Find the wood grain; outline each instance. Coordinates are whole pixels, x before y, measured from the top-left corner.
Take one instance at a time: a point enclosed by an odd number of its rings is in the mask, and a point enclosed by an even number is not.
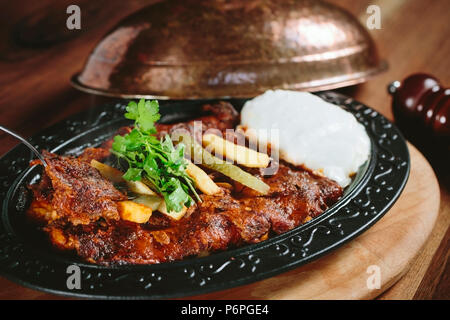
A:
[[[400,278],[408,268],[417,254],[424,245],[432,230],[438,215],[439,203],[439,187],[433,171],[426,159],[413,146],[409,145],[411,160],[411,171],[409,180],[401,196],[390,211],[378,222],[374,226],[354,240],[328,255],[316,261],[281,275],[248,285],[194,297],[190,299],[370,299],[378,296]],[[4,280],[0,280],[0,299],[7,299],[11,296],[16,297],[15,292],[21,292],[21,298],[44,299],[51,299],[52,295],[21,288]],[[373,265],[380,267],[381,283],[380,289],[369,289],[366,284],[368,276],[367,268]],[[442,266],[438,266],[438,270],[442,270]]]
[[[426,273],[414,295],[414,299],[450,299],[450,284],[448,280],[450,267],[448,263],[448,259],[450,251],[450,229],[447,229],[447,231],[429,266],[429,272]],[[440,280],[444,277],[444,281]]]
[[[385,90],[387,84],[394,80],[401,80],[410,74],[417,72],[425,72],[436,75],[445,85],[450,86],[450,62],[448,58],[450,54],[450,43],[447,39],[450,32],[450,26],[447,22],[446,12],[450,12],[450,1],[440,0],[431,2],[418,0],[384,0],[372,1],[328,0],[346,9],[359,18],[360,22],[364,24],[368,16],[366,9],[369,4],[380,5],[382,18],[380,30],[369,30],[377,45],[380,55],[389,62],[389,71],[349,92],[350,95],[376,109],[393,121],[391,109],[391,100]],[[425,288],[430,288],[434,285],[429,276],[424,278],[425,274],[434,274],[442,285],[435,288],[435,290],[445,290],[448,285],[449,278],[448,269],[439,278],[430,263],[434,256],[439,259],[440,253],[436,251],[450,225],[450,171],[447,164],[439,163],[440,154],[426,154],[427,159],[433,159],[432,165],[437,175],[440,186],[441,200],[440,214],[430,238],[416,259],[412,264],[409,272],[390,290],[380,297],[384,299],[413,299],[418,289],[428,292],[427,296],[420,295],[422,299],[432,299],[434,294],[441,296],[448,295],[448,291],[435,292]]]
[[[437,250],[439,245],[448,246],[443,239],[446,232],[448,233],[450,216],[447,210],[442,207],[448,206],[448,199],[443,199],[443,194],[441,191],[441,206],[436,224],[427,242],[418,255],[407,274],[394,286],[378,298],[385,300],[398,299],[432,299],[436,290],[436,295],[447,295],[448,297],[449,292],[437,292],[436,282],[438,283],[443,282],[443,286],[449,285],[448,280],[442,278],[449,273],[443,273],[439,262],[445,266],[448,256],[448,252]],[[439,261],[438,263],[431,263],[432,260]]]
[[[0,13],[0,122],[25,135],[30,136],[72,114],[96,106],[106,100],[78,92],[70,87],[69,80],[72,75],[80,70],[89,53],[105,33],[122,18],[141,7],[156,1],[136,0],[124,1],[90,0],[30,1],[19,0],[3,2]],[[387,84],[394,80],[400,80],[412,73],[421,71],[433,74],[445,84],[450,86],[450,49],[448,15],[450,11],[450,0],[425,1],[421,0],[327,0],[351,11],[364,25],[368,16],[366,10],[369,4],[380,5],[382,18],[380,30],[370,30],[379,50],[380,56],[387,60],[390,66],[389,70],[364,84],[341,91],[372,107],[392,120],[389,97],[386,91]],[[431,162],[440,182],[441,204],[437,223],[428,241],[412,264],[410,271],[391,289],[380,298],[428,299],[440,297],[448,297],[449,273],[446,255],[448,251],[448,236],[444,239],[450,224],[450,170],[436,162]],[[0,297],[22,298],[44,298],[40,293],[31,294],[29,290],[0,279]],[[69,31],[65,28],[66,8],[69,4],[78,4],[82,11],[82,30]],[[4,153],[18,142],[0,133],[0,154]],[[445,269],[440,268],[445,263]]]
[[[398,280],[408,269],[417,254],[424,245],[433,228],[438,215],[439,203],[439,187],[433,171],[426,159],[410,144],[411,164],[411,171],[410,178],[400,198],[389,212],[371,228],[354,240],[328,255],[304,266],[278,276],[244,286],[210,294],[192,297],[196,299],[370,299],[378,296]],[[369,266],[379,266],[381,276],[381,285],[379,289],[369,289],[366,283],[369,276],[367,270]]]

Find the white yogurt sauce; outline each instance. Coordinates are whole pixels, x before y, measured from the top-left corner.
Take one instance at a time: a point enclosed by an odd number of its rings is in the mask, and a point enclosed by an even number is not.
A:
[[[279,129],[279,141],[272,141],[272,148],[277,148],[282,159],[295,165],[302,165],[314,171],[318,172],[335,181],[344,188],[351,182],[351,177],[368,158],[370,153],[370,140],[364,128],[352,114],[333,104],[327,102],[315,95],[305,92],[281,90],[270,90],[245,103],[241,115],[241,125],[251,132],[258,132],[258,130],[269,130],[267,135],[260,134],[256,137],[259,143],[268,143],[271,129]]]

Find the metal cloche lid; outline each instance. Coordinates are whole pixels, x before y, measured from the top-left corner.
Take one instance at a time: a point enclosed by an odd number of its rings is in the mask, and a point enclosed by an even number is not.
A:
[[[270,89],[279,88],[297,90],[318,91],[351,85],[365,81],[370,77],[386,69],[386,63],[379,60],[373,41],[363,26],[349,13],[333,5],[318,0],[250,0],[244,1],[206,0],[186,0],[182,1],[168,0],[148,6],[124,19],[99,42],[89,57],[82,72],[73,76],[72,83],[78,89],[96,94],[126,98],[192,99],[201,98],[252,97]]]

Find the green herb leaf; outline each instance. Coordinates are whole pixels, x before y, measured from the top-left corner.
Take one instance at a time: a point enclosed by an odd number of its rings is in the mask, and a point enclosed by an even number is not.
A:
[[[141,179],[141,177],[142,169],[135,168],[129,167],[127,171],[123,176],[123,177],[125,180],[134,181],[140,181]]]
[[[154,190],[163,196],[168,210],[178,212],[182,210],[184,206],[189,206],[194,202],[189,193],[191,191],[199,201],[200,199],[193,186],[193,180],[187,175],[186,170],[188,163],[184,156],[184,145],[180,144],[175,148],[169,134],[159,141],[155,135],[157,132],[154,123],[160,119],[159,106],[157,100],[149,101],[142,99],[137,103],[131,100],[126,109],[125,117],[135,121],[135,128],[129,133],[124,136],[115,136],[112,146],[111,152],[118,157],[127,161],[128,165],[128,169],[123,177],[125,180],[134,181],[142,181],[147,184]]]

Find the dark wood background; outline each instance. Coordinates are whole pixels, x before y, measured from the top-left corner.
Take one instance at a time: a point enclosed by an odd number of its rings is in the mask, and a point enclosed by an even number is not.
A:
[[[123,17],[155,1],[135,0],[122,1],[102,0],[51,0],[32,1],[3,1],[0,12],[0,123],[11,128],[28,137],[70,115],[103,103],[105,99],[78,92],[69,85],[69,78],[81,69],[85,60],[97,41]],[[394,80],[401,80],[409,74],[420,71],[433,74],[445,84],[450,86],[450,26],[448,19],[450,0],[359,0],[328,0],[354,13],[363,24],[369,16],[365,11],[370,4],[380,5],[382,29],[370,31],[378,47],[381,56],[389,62],[390,70],[362,85],[344,89],[340,91],[372,107],[391,119],[390,98],[386,91],[387,84]],[[450,212],[450,187],[448,170],[436,164],[435,168],[441,187],[441,203],[440,214],[432,235],[406,275],[380,298],[417,299],[450,299],[450,269],[448,264]],[[0,299],[50,299],[56,296],[27,289],[0,278]],[[81,30],[70,31],[66,27],[66,7],[72,3],[81,7]],[[4,134],[0,134],[0,156],[18,142]]]

